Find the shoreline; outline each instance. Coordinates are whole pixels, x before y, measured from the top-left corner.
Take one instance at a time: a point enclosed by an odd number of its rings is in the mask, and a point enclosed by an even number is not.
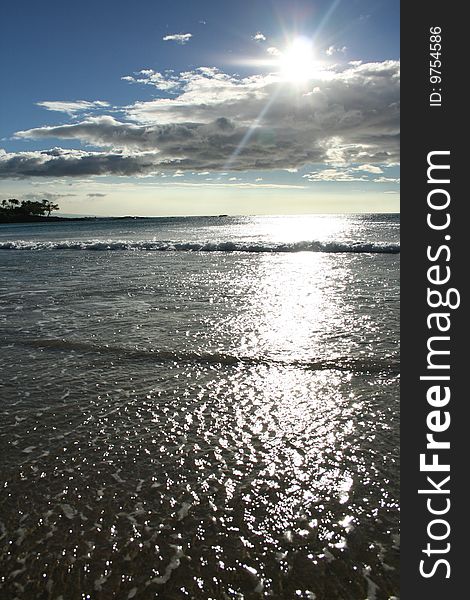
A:
[[[37,216],[30,216],[26,217],[14,217],[10,218],[0,217],[0,224],[36,223],[44,223],[72,221],[93,221],[102,219],[111,220],[142,220],[151,218],[152,217],[132,216],[102,217],[95,216],[75,217],[65,217],[53,216],[49,217]]]

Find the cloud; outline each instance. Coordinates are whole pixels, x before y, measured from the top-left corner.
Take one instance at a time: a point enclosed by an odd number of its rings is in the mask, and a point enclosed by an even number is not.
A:
[[[325,50],[325,54],[329,56],[331,56],[335,54],[340,53],[344,54],[347,50],[347,46],[338,47],[331,45]]]
[[[150,69],[145,69],[133,74],[136,76],[123,76],[121,79],[130,83],[138,83],[153,86],[160,90],[165,91],[172,90],[180,86],[180,82],[178,78],[172,75],[172,71],[168,71],[164,74]]]
[[[381,183],[399,183],[399,178],[379,177],[373,176],[383,172],[381,168],[366,164],[355,167],[342,167],[328,168],[307,173],[302,176],[312,182],[320,181],[327,182],[351,182],[355,181]]]
[[[377,183],[400,183],[400,179],[399,178],[383,177],[378,177],[380,178],[375,178],[373,181]]]
[[[268,53],[273,56],[281,56],[282,54],[282,52],[278,49],[275,47],[269,47],[266,49],[267,53]]]
[[[44,153],[16,153],[0,155],[0,173],[4,176],[37,176],[117,174],[143,175],[158,171],[186,170],[219,172],[229,170],[297,169],[314,163],[335,168],[348,166],[370,174],[382,174],[381,166],[399,162],[399,63],[395,61],[328,66],[303,85],[292,85],[283,81],[278,74],[256,75],[245,77],[224,73],[212,67],[203,67],[177,74],[170,72],[159,73],[149,69],[141,70],[133,79],[137,82],[156,86],[175,95],[135,103],[121,109],[123,117],[118,119],[108,114],[91,115],[64,125],[38,127],[16,132],[16,139],[53,139],[75,141],[90,146],[90,150],[54,150]],[[357,170],[341,176],[363,181],[361,173]]]
[[[54,177],[83,177],[91,175],[115,175],[126,176],[150,174],[156,172],[157,161],[155,153],[122,154],[118,153],[94,152],[89,152],[78,150],[67,150],[59,148],[55,148],[49,151],[43,151],[8,153],[0,150],[0,178]]]
[[[108,195],[104,193],[89,193],[88,192],[87,197],[94,198],[98,198],[105,197]]]
[[[265,41],[267,40],[266,36],[262,33],[258,31],[257,33],[253,35],[251,39],[258,42]]]
[[[249,182],[225,182],[215,181],[211,178],[207,178],[204,180],[212,183],[188,182],[187,181],[181,182],[164,182],[162,185],[170,187],[174,186],[179,187],[186,187],[193,188],[202,187],[206,188],[209,186],[212,188],[228,188],[251,189],[305,189],[307,186],[295,184],[283,184],[265,183],[261,184]]]
[[[364,164],[354,168],[351,170],[358,171],[367,172],[376,174],[380,174],[384,172],[383,171],[380,167],[376,165]]]
[[[90,111],[97,109],[107,108],[110,106],[108,102],[102,101],[89,101],[82,100],[78,101],[46,101],[38,102],[37,105],[51,111],[63,112],[70,115],[73,115],[79,112]]]
[[[333,168],[315,172],[308,173],[302,176],[310,181],[339,182],[368,181],[369,181],[368,176],[355,174],[349,170],[344,170]]]
[[[187,33],[183,34],[173,34],[167,35],[163,37],[163,41],[174,41],[180,45],[184,45],[193,37],[191,33]]]
[[[71,197],[76,197],[78,194],[70,193],[53,193],[45,191],[38,193],[29,193],[22,196],[25,200],[29,200],[38,201],[44,199],[53,202],[57,201],[64,198]]]

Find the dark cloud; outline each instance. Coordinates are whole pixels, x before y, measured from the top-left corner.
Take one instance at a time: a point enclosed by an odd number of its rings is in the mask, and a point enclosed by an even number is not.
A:
[[[0,178],[54,177],[81,177],[93,175],[117,175],[121,176],[144,175],[157,171],[155,155],[142,153],[131,155],[116,153],[104,153],[77,151],[55,149],[50,152],[25,152],[0,154]]]

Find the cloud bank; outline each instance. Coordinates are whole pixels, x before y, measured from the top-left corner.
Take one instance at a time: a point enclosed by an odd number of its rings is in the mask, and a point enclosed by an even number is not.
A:
[[[54,140],[56,145],[62,140],[75,141],[83,146],[79,151],[56,148],[43,152],[0,153],[0,177],[115,175],[146,175],[160,171],[224,171],[229,167],[231,171],[271,169],[297,169],[310,165],[334,168],[365,164],[364,172],[380,174],[380,165],[396,164],[399,160],[399,61],[364,63],[356,62],[326,67],[307,82],[296,86],[284,81],[276,74],[245,76],[230,75],[208,66],[177,74],[171,72],[161,73],[148,69],[123,78],[131,83],[154,86],[162,97],[121,107],[120,118],[104,114],[87,115],[80,120],[74,115],[76,102],[61,110],[73,116],[72,122],[57,126],[45,126],[16,132],[16,139]],[[43,103],[50,110],[60,110],[60,103]],[[361,177],[353,172],[352,177]]]

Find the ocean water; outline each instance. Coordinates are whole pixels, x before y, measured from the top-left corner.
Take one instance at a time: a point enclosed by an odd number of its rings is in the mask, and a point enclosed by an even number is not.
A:
[[[398,597],[399,509],[399,221],[396,215],[319,215],[292,217],[198,217],[0,225],[1,326],[0,465],[0,589],[2,598],[71,600],[102,599],[248,599],[385,600]]]

